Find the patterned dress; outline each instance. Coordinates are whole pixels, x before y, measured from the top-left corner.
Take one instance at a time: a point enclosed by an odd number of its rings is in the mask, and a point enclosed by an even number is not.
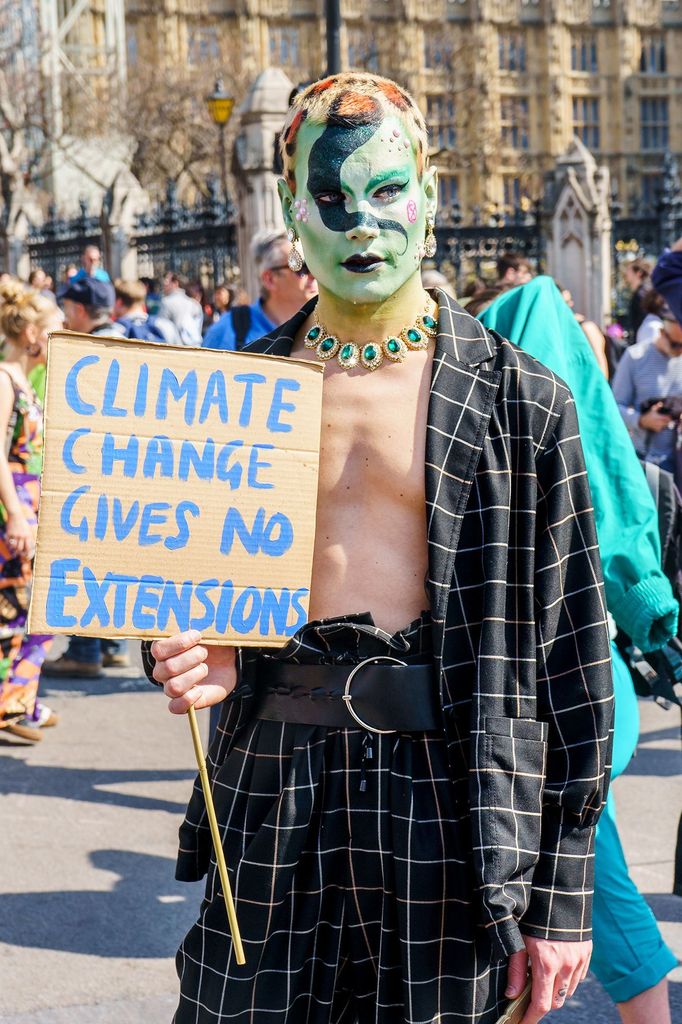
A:
[[[6,530],[7,518],[4,506],[0,505],[0,729],[8,724],[8,719],[35,715],[41,666],[53,639],[48,636],[27,635],[25,631],[32,577],[32,558],[15,555],[7,543]],[[0,367],[10,378],[14,393],[14,402],[7,459],[22,510],[35,536],[39,500],[43,442],[43,421],[41,405],[35,393],[22,390],[5,368]]]

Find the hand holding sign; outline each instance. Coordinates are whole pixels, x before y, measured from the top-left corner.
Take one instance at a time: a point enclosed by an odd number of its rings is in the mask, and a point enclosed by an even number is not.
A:
[[[201,635],[193,630],[153,642],[150,650],[157,663],[153,673],[155,681],[163,685],[165,694],[170,698],[169,709],[173,714],[185,714],[192,705],[196,710],[217,704],[231,693],[237,683],[235,647],[201,646]]]

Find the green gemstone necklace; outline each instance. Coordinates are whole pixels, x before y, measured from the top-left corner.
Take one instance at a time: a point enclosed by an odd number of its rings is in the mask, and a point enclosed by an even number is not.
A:
[[[403,328],[397,335],[388,337],[380,344],[373,342],[364,343],[348,342],[343,343],[326,329],[320,322],[315,311],[314,316],[314,324],[306,334],[304,340],[305,347],[314,351],[319,360],[327,361],[336,357],[339,364],[344,370],[351,370],[359,364],[369,371],[377,370],[386,358],[391,361],[399,363],[404,360],[409,350],[419,350],[427,348],[431,340],[438,335],[438,322],[429,312],[430,302],[413,325]]]

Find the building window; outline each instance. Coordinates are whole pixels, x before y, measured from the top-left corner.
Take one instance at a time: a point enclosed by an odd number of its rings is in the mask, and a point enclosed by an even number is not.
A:
[[[600,132],[599,99],[594,97],[573,97],[573,131],[590,150],[600,150]]]
[[[650,210],[655,210],[659,199],[662,181],[660,172],[654,173],[643,173],[641,176],[641,200],[644,208]]]
[[[525,72],[527,68],[525,36],[520,32],[500,32],[498,39],[498,63],[501,70],[513,72]]]
[[[455,115],[454,102],[452,98],[441,95],[429,95],[427,99],[427,122],[430,132],[432,146],[439,150],[455,148],[456,140]]]
[[[667,97],[649,97],[640,99],[640,146],[643,151],[663,151],[667,149],[669,144],[669,106]]]
[[[269,25],[270,58],[272,66],[299,66],[299,28],[294,26],[283,26]]]
[[[365,29],[358,27],[349,27],[347,31],[348,59],[348,68],[358,70],[362,70],[374,73],[379,73],[379,58],[376,43],[373,38],[369,37]]]
[[[596,73],[598,70],[598,57],[597,40],[595,35],[591,33],[577,33],[573,35],[571,43],[571,71]]]
[[[195,26],[189,28],[188,34],[187,65],[198,67],[218,62],[220,58],[220,51],[216,26]]]
[[[529,149],[529,103],[527,97],[509,96],[502,96],[501,101],[501,118],[502,144],[507,147],[515,149],[525,150]]]
[[[650,74],[662,74],[666,72],[667,68],[667,60],[665,44],[665,38],[661,35],[656,34],[642,37],[640,60],[640,72]]]
[[[442,28],[436,29],[429,28],[424,30],[424,65],[426,69],[437,70],[446,68],[449,64],[452,53],[452,47],[451,43],[444,34]]]
[[[513,175],[503,175],[503,202],[507,212],[512,212],[525,209],[529,201],[527,183],[520,177]]]
[[[438,183],[439,206],[446,214],[450,212],[450,208],[458,201],[458,180],[456,176],[444,174],[439,176]]]

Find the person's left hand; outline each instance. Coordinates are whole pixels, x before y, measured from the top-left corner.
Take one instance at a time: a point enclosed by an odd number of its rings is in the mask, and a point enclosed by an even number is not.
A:
[[[587,976],[592,950],[592,942],[555,941],[523,936],[526,950],[515,953],[509,959],[507,988],[505,994],[510,1000],[518,997],[525,987],[529,966],[532,974],[532,994],[531,1003],[520,1024],[537,1024],[550,1010],[560,1008],[568,997],[573,995],[578,985]]]

